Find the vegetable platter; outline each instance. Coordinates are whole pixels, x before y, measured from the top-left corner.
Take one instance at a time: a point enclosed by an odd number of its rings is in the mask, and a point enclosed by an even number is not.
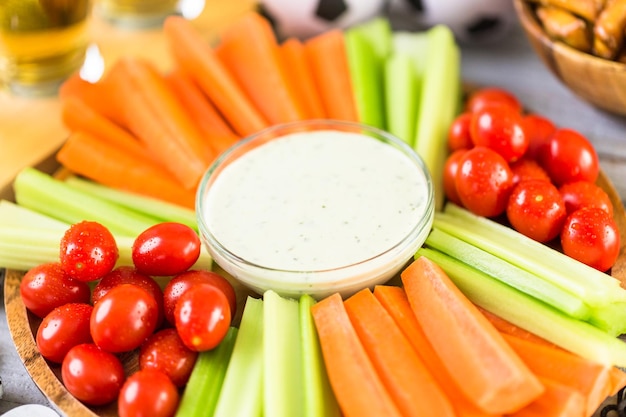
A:
[[[437,186],[441,187],[442,165],[441,141],[438,145],[432,141],[419,141],[420,137],[444,136],[446,128],[452,121],[453,115],[457,109],[455,101],[460,95],[460,86],[454,81],[459,79],[458,68],[458,50],[450,46],[450,36],[444,28],[432,29],[432,42],[442,42],[437,46],[443,46],[440,60],[430,61],[430,72],[434,78],[438,78],[438,85],[433,82],[425,83],[423,94],[428,94],[429,99],[427,107],[410,101],[415,97],[405,95],[405,83],[397,84],[403,80],[409,82],[412,76],[408,74],[408,79],[400,76],[407,76],[407,71],[411,72],[412,64],[410,60],[406,60],[393,63],[392,76],[388,86],[394,95],[393,103],[401,103],[401,107],[392,110],[402,109],[408,114],[413,115],[418,111],[422,121],[429,121],[429,123],[421,123],[415,129],[415,121],[408,123],[410,129],[416,130],[408,132],[402,129],[407,127],[406,120],[401,117],[400,120],[391,120],[399,112],[393,111],[387,114],[393,127],[394,133],[405,140],[413,141],[414,138],[417,142],[416,149],[425,160],[431,170]],[[40,323],[39,319],[35,318],[26,308],[23,300],[20,295],[20,281],[23,277],[22,273],[9,268],[5,280],[5,301],[7,317],[11,333],[16,345],[18,352],[31,376],[42,391],[60,410],[69,415],[86,416],[111,416],[118,415],[114,405],[89,407],[76,400],[62,384],[59,377],[59,366],[50,366],[39,353],[34,338],[35,331]],[[157,101],[135,101],[129,100],[127,111],[130,109],[135,110],[132,114],[138,118],[124,121],[131,123],[129,127],[133,133],[141,136],[143,141],[157,132],[154,130],[150,131],[148,126],[143,122],[152,120],[145,118],[150,115],[140,107],[148,103],[156,107],[163,106],[160,110],[166,122],[178,123],[185,120],[183,115],[174,116],[171,112],[163,111],[169,107],[170,111],[176,107],[172,107],[173,100],[167,100],[166,90],[160,83],[154,69],[140,65],[137,61],[133,62],[126,60],[117,67],[116,77],[116,88],[125,87],[135,88],[142,99],[157,98]],[[354,83],[354,87],[357,92],[354,98],[360,121],[376,126],[380,126],[387,123],[379,119],[381,115],[380,108],[375,105],[380,103],[380,96],[376,97],[376,91],[370,87],[371,85],[367,77],[373,74],[369,71],[363,70],[364,65],[370,65],[377,59],[372,54],[372,50],[367,48],[367,42],[373,41],[363,36],[360,32],[355,31],[345,38],[349,45],[350,68],[343,68],[343,76],[349,71],[349,75]],[[264,127],[267,121],[262,120],[266,117],[274,123],[279,123],[282,118],[289,116],[294,109],[289,106],[282,107],[279,111],[275,112],[278,107],[263,102],[269,92],[273,94],[273,90],[265,90],[265,95],[256,98],[256,105],[268,112],[258,119],[254,106],[235,108],[231,105],[223,105],[220,109],[223,116],[227,118],[233,129],[243,137]],[[193,153],[186,151],[179,154],[174,166],[169,165],[165,168],[171,171],[183,187],[187,189],[193,188],[193,183],[203,169],[199,168],[203,158],[209,158],[203,152]],[[182,55],[182,62],[187,65],[186,69],[203,70],[207,71],[214,76],[220,76],[216,79],[206,81],[208,87],[227,84],[228,79],[213,66],[205,60],[193,61],[203,54],[193,53],[186,55],[186,51],[175,50]],[[624,235],[626,227],[626,220],[622,203],[609,180],[600,172],[597,183],[608,195],[614,208],[613,214],[620,236]],[[315,45],[320,49],[313,52],[318,59],[316,65],[328,74],[328,61],[332,62],[327,53],[337,47],[337,41],[343,39],[335,32],[323,38],[331,44]],[[67,150],[71,145],[64,144],[60,152],[56,155],[66,167],[70,165],[70,171],[66,172],[71,179],[75,167],[79,174],[85,175],[89,172],[80,172],[80,169],[89,169],[89,162],[76,165],[81,159],[80,154],[68,155],[72,152]],[[69,124],[71,129],[76,130],[80,127],[87,128],[94,128],[97,118],[91,119],[92,125],[82,125],[83,120],[79,117],[80,111],[85,109],[78,106],[69,110],[76,110],[65,115],[65,121]],[[169,34],[180,43],[197,46],[199,43],[188,40],[189,32],[182,26],[174,27],[174,22],[169,26],[171,30]],[[311,311],[316,318],[316,312],[322,317],[326,314],[331,317],[333,308],[337,307],[336,301],[337,297],[335,297],[333,306],[333,299],[323,305],[330,310],[323,310],[322,303],[318,303],[315,307],[305,305],[305,311]],[[239,305],[252,306],[257,305],[258,297],[251,297],[250,292],[239,286],[235,286]],[[39,182],[42,195],[48,192],[48,198],[54,198],[54,190],[47,191],[42,184],[54,184],[48,180],[36,179],[32,171],[24,170],[28,173],[19,176],[19,183],[23,192],[26,187],[25,183],[27,174]],[[240,51],[236,46],[229,50],[220,50],[224,60],[247,58],[241,51],[247,48],[239,42]],[[610,273],[622,283],[625,278],[624,265],[625,261],[623,255],[617,259]],[[124,365],[128,374],[136,371],[137,364],[135,354],[131,352],[122,355]],[[341,105],[328,112],[335,115],[331,118],[355,117],[354,114],[344,114],[350,103],[339,100]],[[164,155],[164,151],[161,147],[164,143],[153,142],[149,145],[153,147],[150,156],[158,159],[171,156],[171,154]],[[256,73],[251,75],[249,71],[241,76],[248,82],[248,90],[255,90],[251,86],[262,84],[263,80],[255,79]],[[349,304],[355,313],[358,309],[366,315],[368,308],[363,308],[368,300],[356,300]],[[115,96],[115,92],[111,95],[99,95],[104,92],[98,89],[96,96],[102,98],[102,102],[94,101],[89,102],[95,106],[104,103],[109,99],[113,100],[120,98]],[[319,92],[331,97],[331,104],[338,104],[335,96],[337,89],[327,84],[324,92]],[[231,90],[224,92],[231,100],[237,96],[236,85],[232,83],[228,86]],[[258,59],[265,59],[264,63],[271,66],[280,65],[280,59],[273,59],[266,56]],[[417,268],[422,267],[427,274],[434,277],[439,273],[428,268],[422,261],[419,265],[416,261]],[[494,407],[511,407],[501,400],[492,396],[490,401],[495,401]],[[428,297],[424,300],[435,308],[441,308],[443,304]],[[442,191],[440,187],[436,194],[439,199],[439,209],[444,204]],[[280,385],[289,385],[289,378],[281,380],[274,377],[273,381]],[[530,386],[529,396],[539,394],[538,385]],[[336,71],[329,78],[337,82],[342,75],[342,71]],[[148,94],[158,94],[142,98],[141,94],[147,94],[146,86],[156,89]],[[245,309],[243,316],[235,318],[234,324],[244,323],[245,315]],[[273,318],[278,319],[281,315],[274,303]],[[110,136],[123,141],[125,135],[117,134]],[[80,142],[75,131],[70,142]],[[71,193],[67,193],[59,199],[71,200]],[[282,82],[293,86],[293,80],[279,80],[279,84]],[[113,118],[122,116],[118,113],[113,112],[107,115]],[[330,54],[331,58],[336,58],[342,54],[334,49],[335,55]],[[18,181],[16,178],[16,200],[20,202],[20,196],[17,192]],[[620,361],[625,363],[624,354],[620,347]],[[154,161],[136,161],[149,166]],[[371,29],[378,35],[385,33],[383,27],[383,32],[378,32],[379,28]],[[249,21],[250,26],[241,28],[248,30],[256,24]],[[351,94],[347,93],[339,96],[344,100]],[[191,140],[182,146],[195,146]],[[409,43],[411,48],[417,47],[418,43]],[[242,72],[246,71],[245,65],[239,68]],[[72,90],[72,84],[69,82],[67,90]],[[130,151],[140,155],[131,148],[136,145],[130,145]],[[266,379],[266,386],[274,388],[274,384],[268,384]],[[235,39],[241,41],[236,34],[231,34]],[[615,343],[615,338],[610,338],[610,344]],[[184,164],[185,158],[189,158],[189,164]],[[31,186],[31,193],[37,192],[32,186],[35,182]],[[89,100],[89,96],[82,96],[84,100]],[[272,294],[266,294],[269,302]],[[376,344],[376,340],[370,340],[370,344]],[[172,150],[176,151],[171,143],[167,143],[168,146],[172,146]],[[128,79],[123,78],[131,75],[130,84]],[[307,109],[306,112],[314,112],[314,109]],[[115,108],[110,106],[106,110],[112,110]],[[82,142],[83,146],[91,142]],[[371,59],[374,61],[362,61],[366,59]],[[78,88],[79,91],[84,92],[83,88]],[[172,125],[168,125],[166,130],[170,129]],[[407,288],[403,275],[402,280]],[[126,145],[134,142],[126,141]],[[226,145],[222,141],[220,147]],[[166,100],[158,101],[159,97]],[[220,139],[227,140],[222,135]],[[191,205],[188,199],[186,205]],[[412,289],[411,294],[417,294]],[[338,70],[336,66],[331,70]],[[179,119],[174,120],[166,116]],[[333,320],[326,320],[328,324]],[[275,358],[280,362],[282,358]],[[594,410],[597,403],[590,410]],[[154,122],[163,122],[161,119]],[[439,331],[440,335],[446,332]],[[136,95],[133,100],[138,100]],[[380,40],[382,37],[374,37]],[[218,268],[214,264],[212,268]],[[407,289],[407,295],[411,295]],[[278,362],[272,362],[275,366]],[[440,88],[445,86],[444,91]],[[98,132],[103,134],[102,129]],[[253,30],[252,33],[259,34]],[[28,192],[21,194],[25,196]],[[152,178],[157,179],[158,175]],[[321,336],[322,332],[318,327]],[[275,331],[280,332],[281,328]],[[286,368],[287,364],[281,367]],[[528,377],[533,380],[533,376]],[[305,111],[303,108],[298,110]],[[168,161],[171,165],[172,160]],[[120,227],[124,228],[123,223]],[[454,82],[445,82],[450,80]],[[298,102],[302,104],[303,100]],[[163,190],[154,190],[158,192]],[[123,116],[128,117],[125,113]],[[596,293],[596,301],[598,296]],[[235,55],[228,55],[230,53]]]

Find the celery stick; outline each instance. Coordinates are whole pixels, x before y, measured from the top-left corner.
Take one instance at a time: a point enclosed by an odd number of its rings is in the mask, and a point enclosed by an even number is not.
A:
[[[393,32],[389,20],[383,17],[377,17],[352,27],[361,33],[366,39],[373,49],[376,55],[380,59],[384,59],[391,53]]]
[[[304,294],[299,298],[299,315],[301,335],[303,382],[303,410],[302,417],[336,417],[340,416],[340,412],[337,401],[331,388],[323,359],[318,336],[311,311],[311,307],[316,303],[315,299],[309,295]]]
[[[42,229],[52,229],[65,230],[70,226],[66,223],[52,218],[35,211],[6,200],[0,200],[0,226],[5,226],[19,224],[28,225]]]
[[[583,321],[575,319],[487,275],[440,252],[426,248],[420,248],[415,256],[426,256],[441,267],[460,290],[475,304],[509,321],[514,324],[550,341],[559,346],[586,358],[606,365],[626,366],[626,343]]]
[[[485,273],[486,274],[546,303],[559,310],[577,319],[586,319],[590,314],[589,307],[578,297],[547,281],[496,256],[458,238],[438,228],[434,228],[427,238],[425,244]]]
[[[382,86],[382,59],[379,59],[374,49],[370,44],[365,36],[355,28],[345,30],[344,35],[347,57],[352,84],[353,93],[360,122],[382,129],[386,126],[384,119],[384,104]]]
[[[453,204],[447,204],[443,213],[436,213],[433,226],[441,229],[457,237],[499,257],[546,280],[576,295],[591,307],[599,306],[615,301],[626,301],[626,290],[622,289],[618,280],[567,256],[560,252],[527,237],[511,228],[484,217],[477,216],[466,210]]]
[[[98,197],[127,208],[149,217],[153,217],[159,221],[177,222],[187,225],[198,232],[197,221],[195,211],[187,208],[154,198],[152,198],[106,186],[95,182],[72,175],[63,180],[74,189],[79,190],[95,197]]]
[[[175,415],[178,417],[193,417],[210,416],[214,413],[221,390],[237,336],[237,328],[231,327],[224,338],[218,346],[210,351],[200,352],[186,386]]]
[[[262,416],[263,374],[263,342],[264,324],[263,319],[264,302],[259,299],[248,297],[244,309],[237,337],[233,349],[214,414],[215,417],[253,416]]]
[[[460,62],[459,52],[452,32],[447,26],[437,25],[427,31],[429,47],[425,66],[419,105],[415,140],[413,146],[416,151],[424,160],[426,165],[430,171],[435,191],[435,209],[442,210],[444,201],[443,180],[443,168],[447,154],[447,136],[448,130],[459,108]]]
[[[104,225],[114,234],[130,236],[136,236],[149,227],[157,223],[155,219],[147,216],[141,215],[133,211],[97,197],[89,195],[84,192],[73,189],[62,181],[56,179],[45,173],[29,167],[19,172],[14,181],[15,198],[18,204],[68,223],[74,223],[85,220],[97,221]]]
[[[596,307],[592,309],[590,316],[587,320],[589,323],[603,330],[609,334],[616,337],[626,333],[626,302],[613,302],[606,305]]]
[[[268,290],[263,294],[264,306],[264,319],[265,324],[263,337],[264,401],[264,415],[275,417],[290,417],[302,415],[302,368],[298,303],[297,300],[282,297],[272,290]]]
[[[414,136],[415,124],[415,116],[417,111],[418,87],[417,78],[414,70],[412,58],[408,54],[400,53],[396,53],[386,59],[384,72],[385,109],[386,109],[387,131],[411,145]]]

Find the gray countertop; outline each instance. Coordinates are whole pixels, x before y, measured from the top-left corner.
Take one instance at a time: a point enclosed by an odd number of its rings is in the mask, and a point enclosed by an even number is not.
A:
[[[573,128],[587,136],[594,144],[601,158],[601,166],[613,182],[623,201],[626,197],[626,118],[611,115],[586,104],[566,89],[544,66],[531,49],[520,28],[516,27],[506,36],[495,43],[479,45],[462,45],[462,74],[465,82],[504,87],[515,93],[527,107],[550,118],[559,126]],[[5,412],[21,404],[29,403],[48,404],[46,400],[29,376],[17,353],[8,329],[3,302],[0,311],[0,374],[4,393],[0,402],[0,414]],[[4,273],[0,277],[1,289],[4,285]]]

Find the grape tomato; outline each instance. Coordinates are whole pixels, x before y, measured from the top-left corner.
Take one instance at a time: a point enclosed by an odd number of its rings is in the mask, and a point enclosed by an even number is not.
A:
[[[519,113],[521,113],[523,108],[521,103],[515,95],[505,89],[494,87],[487,87],[475,91],[469,95],[465,106],[465,110],[471,112],[476,112],[488,106],[499,105],[506,106]]]
[[[80,344],[93,342],[90,331],[90,318],[93,308],[91,305],[83,303],[69,303],[56,308],[44,317],[37,330],[36,337],[36,344],[39,351],[43,357],[52,362],[61,363],[67,353],[72,347]]]
[[[599,173],[599,159],[593,146],[586,137],[576,131],[571,129],[562,128],[556,130],[551,136],[539,161],[549,175],[553,182],[558,186],[571,182],[583,180],[584,181],[595,182]]]
[[[475,112],[471,120],[470,131],[471,137],[475,146],[484,146],[492,149],[499,153],[508,162],[512,162],[522,158],[528,149],[529,141],[525,131],[521,114],[507,106],[487,106]]]
[[[472,117],[472,113],[468,112],[464,112],[457,116],[453,121],[448,132],[448,149],[452,152],[462,149],[469,149],[474,146],[470,132],[470,128]]]
[[[586,181],[576,181],[562,185],[559,189],[565,203],[568,214],[584,207],[598,207],[604,210],[611,216],[613,216],[613,205],[607,193],[599,186],[594,183]]]
[[[118,248],[114,237],[108,229],[100,223],[91,221],[83,221],[71,225],[62,237],[60,245],[60,261],[63,268],[70,277],[83,281],[93,281],[100,278],[113,269],[119,256]]]
[[[150,369],[160,371],[167,375],[174,384],[178,387],[183,387],[187,382],[192,371],[198,355],[198,353],[187,348],[174,328],[166,328],[156,332],[152,335],[141,345],[138,356],[139,369]]]
[[[149,369],[147,370],[140,370],[128,377],[121,389],[118,400],[118,417],[171,417],[175,415],[179,401],[179,394],[176,388],[166,375],[158,371]]]

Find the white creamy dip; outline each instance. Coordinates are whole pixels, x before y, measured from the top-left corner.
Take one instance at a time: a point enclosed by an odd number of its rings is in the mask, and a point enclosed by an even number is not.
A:
[[[427,180],[420,167],[398,149],[377,139],[362,134],[330,130],[291,133],[255,148],[223,168],[204,197],[203,208],[208,229],[222,246],[232,253],[250,263],[273,269],[305,271],[334,269],[361,262],[390,249],[402,241],[422,220],[428,200]]]

